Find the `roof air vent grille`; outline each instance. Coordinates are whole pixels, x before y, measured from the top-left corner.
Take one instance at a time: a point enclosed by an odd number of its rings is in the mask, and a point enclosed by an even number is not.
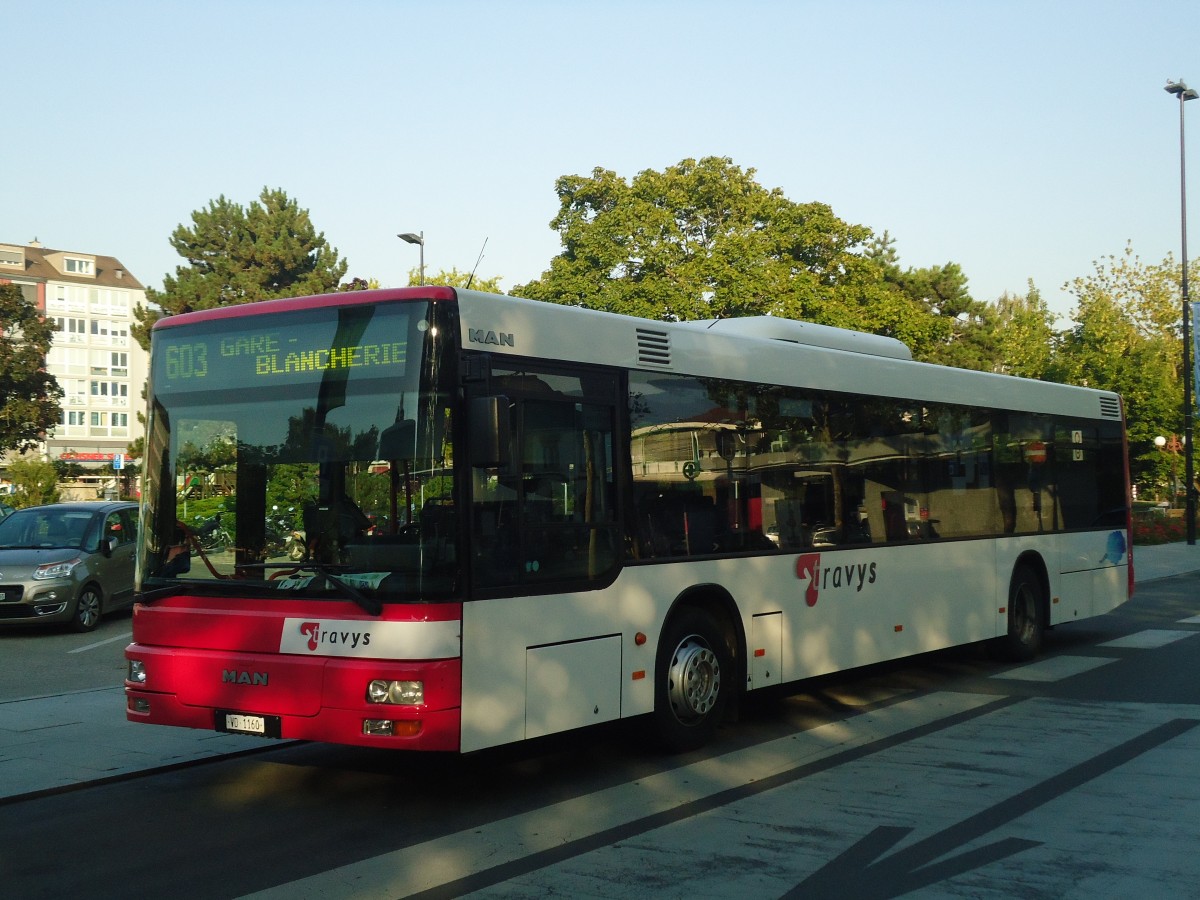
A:
[[[667,332],[636,327],[638,350],[638,363],[660,366],[670,365],[671,359],[669,334]]]

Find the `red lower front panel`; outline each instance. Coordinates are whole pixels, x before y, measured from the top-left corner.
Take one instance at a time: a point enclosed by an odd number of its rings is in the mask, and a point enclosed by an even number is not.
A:
[[[127,702],[126,717],[131,721],[212,730],[219,728],[218,714],[233,713],[279,720],[277,737],[366,746],[451,751],[459,749],[460,709],[456,701],[461,670],[459,659],[407,665],[336,661],[266,659],[243,656],[145,648],[132,644],[127,650],[127,658],[143,661],[152,681],[156,672],[168,671],[201,690],[157,691],[126,681],[125,689]],[[370,703],[366,699],[367,686],[374,678],[424,682],[426,704],[409,707]],[[396,735],[364,734],[364,720],[389,720],[396,723]],[[287,688],[275,689],[282,682]]]
[[[461,668],[457,645],[461,607],[452,604],[402,608],[385,612],[385,618],[360,619],[344,610],[337,617],[310,615],[311,611],[274,605],[269,609],[214,609],[209,599],[174,598],[164,603],[134,609],[134,642],[126,649],[127,660],[141,664],[145,680],[125,682],[128,721],[365,746],[452,752],[460,747]],[[369,703],[368,686],[372,680],[422,682],[423,702],[415,705]],[[379,734],[380,722],[391,722],[393,734]],[[428,655],[453,658],[420,659],[426,646]],[[388,647],[390,659],[375,656]]]

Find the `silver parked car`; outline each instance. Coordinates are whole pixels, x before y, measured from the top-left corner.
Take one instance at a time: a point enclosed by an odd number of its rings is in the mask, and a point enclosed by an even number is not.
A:
[[[138,510],[133,502],[73,502],[18,509],[0,521],[0,624],[67,623],[78,632],[94,630],[103,614],[133,602]]]

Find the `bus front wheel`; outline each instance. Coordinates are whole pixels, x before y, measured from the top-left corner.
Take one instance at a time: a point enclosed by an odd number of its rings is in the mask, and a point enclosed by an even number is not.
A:
[[[1008,631],[1002,642],[1003,655],[1009,659],[1017,661],[1029,660],[1037,656],[1041,649],[1045,632],[1045,594],[1041,580],[1029,566],[1021,565],[1014,573],[1010,586],[1008,609]]]
[[[654,716],[659,740],[667,751],[680,752],[696,749],[712,738],[724,712],[733,684],[733,659],[727,643],[712,616],[700,609],[686,609],[671,617],[661,636],[656,663],[655,698]]]

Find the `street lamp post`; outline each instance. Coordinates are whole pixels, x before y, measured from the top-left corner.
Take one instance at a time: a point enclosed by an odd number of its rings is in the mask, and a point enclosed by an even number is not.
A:
[[[1190,309],[1188,286],[1186,178],[1184,114],[1184,102],[1197,98],[1197,92],[1189,87],[1181,80],[1177,82],[1168,82],[1164,89],[1179,99],[1181,217],[1182,273],[1182,325],[1184,396],[1183,402],[1185,474],[1185,509],[1187,544],[1192,545],[1196,544],[1196,498],[1194,486],[1192,382]]]
[[[423,286],[425,284],[424,269],[424,243],[423,230],[419,233],[401,233],[397,235],[400,239],[411,244],[419,244],[420,252],[419,284]]]
[[[1178,492],[1177,464],[1179,452],[1182,447],[1179,438],[1173,434],[1170,439],[1160,435],[1154,438],[1154,445],[1161,451],[1170,452],[1171,473],[1169,505],[1170,509],[1175,509],[1175,502]]]

